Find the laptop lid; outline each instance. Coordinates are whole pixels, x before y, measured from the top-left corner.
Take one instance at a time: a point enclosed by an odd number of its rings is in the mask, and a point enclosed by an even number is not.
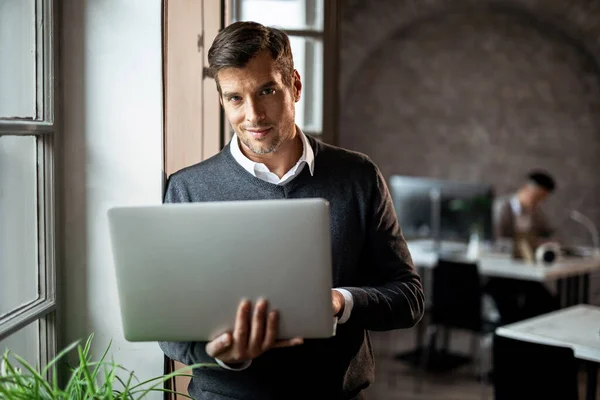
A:
[[[113,207],[108,212],[110,232],[124,335],[128,341],[206,341],[233,327],[240,299],[247,298],[254,303],[260,296],[269,300],[269,309],[277,309],[280,313],[279,338],[323,338],[332,336],[334,332],[331,292],[332,282],[329,204],[323,199],[266,200],[166,204],[162,205]]]

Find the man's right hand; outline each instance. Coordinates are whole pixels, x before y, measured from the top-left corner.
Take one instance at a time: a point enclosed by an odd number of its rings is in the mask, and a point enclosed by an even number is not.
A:
[[[271,348],[290,347],[304,343],[302,338],[295,338],[287,340],[276,340],[279,320],[278,312],[273,310],[267,313],[267,300],[259,299],[256,303],[253,314],[251,302],[243,299],[238,308],[233,332],[226,332],[206,344],[206,351],[208,355],[227,364],[239,364],[256,358]]]

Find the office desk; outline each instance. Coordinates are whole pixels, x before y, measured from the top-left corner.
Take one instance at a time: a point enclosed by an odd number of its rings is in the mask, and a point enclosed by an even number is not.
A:
[[[494,252],[483,252],[478,259],[480,273],[484,276],[493,277],[501,277],[543,282],[589,273],[600,268],[600,259],[577,257],[569,257],[563,258],[551,265],[533,264],[518,260],[514,260],[510,254]],[[423,268],[434,268],[440,257],[432,248],[431,241],[407,241],[415,266]],[[463,258],[458,244],[448,247],[445,257],[457,259]]]
[[[523,261],[513,259],[511,254],[490,251],[482,253],[478,260],[470,261],[478,264],[480,273],[483,278],[497,277],[540,282],[556,281],[558,294],[562,307],[566,307],[576,304],[588,302],[589,292],[589,276],[591,272],[600,269],[600,259],[576,257],[564,258],[553,264],[548,266],[541,264],[529,264]],[[407,243],[415,266],[420,270],[426,298],[426,309],[430,303],[430,289],[432,285],[431,272],[441,258],[433,248],[433,240],[409,240]],[[417,363],[423,350],[425,323],[420,323],[416,326],[415,335],[415,349],[410,351],[397,354],[394,358],[412,363]],[[464,260],[466,244],[443,242],[441,251],[445,259]],[[466,357],[446,352],[449,356],[440,358],[439,365],[432,366],[441,370],[454,368],[469,361]],[[448,333],[446,333],[444,346],[447,350],[449,339]]]
[[[600,361],[600,307],[588,305],[577,305],[501,327],[496,329],[496,334],[514,339],[538,343],[571,347],[574,351],[576,358],[586,361],[587,365],[587,389],[586,400],[596,400],[598,365]]]
[[[560,298],[565,306],[588,301],[589,287],[589,274],[595,270],[600,269],[600,259],[589,257],[569,257],[563,258],[551,265],[533,264],[518,260],[514,260],[510,254],[494,252],[483,252],[477,260],[473,261],[478,263],[480,274],[484,277],[498,277],[541,282],[558,281],[558,289]],[[433,242],[426,240],[407,241],[415,266],[423,271],[435,267],[440,257],[433,249]],[[448,244],[444,243],[442,249],[445,258],[463,260],[464,256],[460,244]],[[580,282],[579,277],[584,277]]]

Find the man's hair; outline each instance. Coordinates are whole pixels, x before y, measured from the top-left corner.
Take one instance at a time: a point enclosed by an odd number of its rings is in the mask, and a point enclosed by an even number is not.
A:
[[[548,173],[544,171],[538,170],[533,170],[528,175],[528,181],[546,190],[551,193],[556,189],[555,179]]]
[[[227,68],[243,68],[253,58],[263,51],[268,51],[275,62],[285,85],[291,86],[294,66],[289,38],[283,31],[254,22],[239,21],[228,26],[219,32],[215,38],[211,47],[208,52],[209,75],[215,79],[219,93],[221,95],[221,89],[217,75],[220,70]]]

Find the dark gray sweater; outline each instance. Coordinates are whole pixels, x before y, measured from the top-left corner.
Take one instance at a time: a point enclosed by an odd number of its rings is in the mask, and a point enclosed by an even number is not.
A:
[[[301,346],[271,350],[254,360],[248,370],[232,371],[220,368],[195,370],[188,391],[195,399],[348,399],[356,397],[374,381],[374,361],[368,332],[412,327],[422,318],[424,307],[424,296],[420,278],[415,271],[406,243],[401,233],[386,184],[379,170],[367,156],[325,144],[309,136],[315,155],[314,177],[306,166],[297,177],[282,186],[266,182],[249,174],[233,157],[228,146],[212,158],[177,172],[169,178],[165,198],[167,203],[321,197],[330,201],[330,211],[333,270],[333,287],[344,288],[352,293],[354,305],[349,321],[337,327],[336,336],[330,339],[308,340]],[[166,355],[187,365],[215,361],[205,353],[205,342],[159,342],[160,346]],[[295,289],[290,281],[290,291]]]

